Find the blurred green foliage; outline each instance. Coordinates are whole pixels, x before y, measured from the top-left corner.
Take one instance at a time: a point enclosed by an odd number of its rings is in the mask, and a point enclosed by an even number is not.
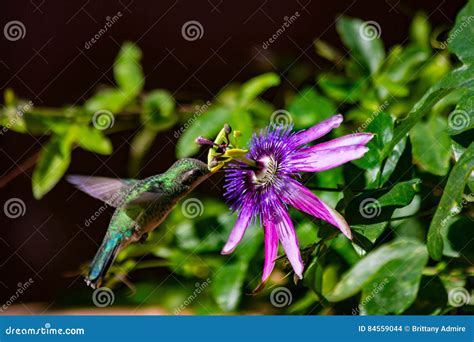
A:
[[[306,267],[303,282],[293,282],[287,259],[281,257],[267,288],[257,294],[263,259],[263,231],[250,226],[243,241],[231,256],[219,255],[235,219],[221,199],[202,199],[202,215],[191,218],[185,216],[179,206],[145,243],[132,245],[121,252],[107,284],[125,295],[130,291],[119,282],[125,281],[133,289],[132,296],[116,296],[118,301],[130,305],[158,305],[181,314],[181,309],[200,314],[235,312],[318,314],[432,314],[472,312],[472,306],[457,307],[448,294],[462,287],[471,292],[473,281],[473,240],[474,142],[474,44],[474,2],[470,0],[458,15],[454,27],[437,42],[426,16],[418,14],[414,17],[406,43],[386,49],[379,35],[364,36],[367,22],[349,17],[338,18],[336,27],[344,47],[343,52],[323,41],[315,41],[315,52],[335,64],[331,71],[319,73],[298,92],[285,94],[285,110],[275,111],[273,105],[260,97],[266,90],[280,85],[280,77],[274,73],[262,74],[240,85],[231,83],[213,99],[205,103],[196,100],[192,105],[178,105],[169,92],[160,89],[144,92],[145,79],[140,64],[141,50],[132,43],[124,44],[114,64],[115,87],[103,89],[82,105],[55,109],[34,108],[7,90],[0,119],[3,126],[21,133],[52,135],[43,149],[33,174],[33,193],[38,200],[54,187],[68,169],[72,149],[78,147],[99,154],[112,154],[112,146],[106,134],[120,130],[139,129],[132,142],[129,165],[130,176],[138,175],[142,161],[158,133],[176,126],[176,157],[193,156],[200,149],[193,141],[198,135],[213,138],[226,122],[243,133],[240,142],[244,145],[253,132],[268,125],[282,112],[297,130],[309,127],[339,111],[345,114],[345,124],[330,134],[335,137],[352,132],[371,131],[377,136],[369,144],[370,151],[362,158],[344,166],[314,175],[304,175],[306,184],[344,215],[354,232],[354,241],[347,240],[322,221],[313,221],[301,213],[292,212]],[[281,307],[271,302],[272,292],[283,285],[289,290],[291,301]],[[110,114],[103,128],[96,113]],[[136,114],[139,119],[132,122],[128,116]],[[160,268],[162,276],[153,275]]]

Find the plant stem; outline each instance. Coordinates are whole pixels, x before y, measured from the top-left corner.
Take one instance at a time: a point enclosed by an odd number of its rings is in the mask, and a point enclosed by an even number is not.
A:
[[[257,168],[257,164],[256,161],[251,159],[244,156],[238,156],[240,157],[235,157],[235,159],[239,160],[253,168]]]

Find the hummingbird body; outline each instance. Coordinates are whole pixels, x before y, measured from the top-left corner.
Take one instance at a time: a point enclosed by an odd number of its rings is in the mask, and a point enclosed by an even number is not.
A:
[[[109,205],[116,207],[103,241],[93,260],[86,280],[87,284],[95,288],[100,285],[103,278],[120,250],[130,243],[141,240],[162,223],[179,200],[185,196],[210,175],[206,164],[198,160],[190,158],[186,158],[177,161],[164,173],[141,180],[117,179],[81,176],[71,176],[67,179],[81,190],[104,201]]]

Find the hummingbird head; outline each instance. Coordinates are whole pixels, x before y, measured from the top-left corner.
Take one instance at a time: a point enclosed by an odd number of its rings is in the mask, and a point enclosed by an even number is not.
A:
[[[210,173],[206,164],[199,160],[191,158],[183,158],[174,163],[171,168],[173,175],[171,175],[174,179],[174,184],[184,187],[187,191],[192,189],[208,177]]]

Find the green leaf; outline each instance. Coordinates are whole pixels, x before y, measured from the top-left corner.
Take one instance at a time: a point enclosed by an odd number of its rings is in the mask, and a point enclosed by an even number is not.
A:
[[[317,79],[317,83],[323,92],[329,97],[335,100],[347,103],[354,103],[358,101],[363,95],[366,81],[353,81],[345,77],[338,76],[333,74],[325,73],[321,73]]]
[[[430,48],[430,38],[431,26],[426,15],[419,12],[414,17],[410,26],[410,39],[419,46],[425,48]]]
[[[388,181],[390,177],[396,169],[398,163],[404,152],[406,145],[406,139],[402,139],[394,148],[391,154],[387,158],[384,163],[382,169],[380,176],[380,186],[382,186]]]
[[[103,135],[102,131],[99,130],[93,127],[83,126],[77,126],[77,132],[76,141],[79,146],[84,149],[99,154],[108,155],[112,153],[113,147],[111,141],[107,137]]]
[[[309,265],[305,269],[303,280],[304,285],[308,287],[314,291],[318,295],[322,294],[323,280],[323,274],[324,270],[323,266],[319,257],[315,257]]]
[[[427,60],[430,56],[426,50],[421,48],[417,46],[410,46],[400,51],[402,52],[395,59],[393,63],[388,66],[381,76],[386,78],[395,83],[404,85],[412,79],[415,72],[417,72],[421,64]]]
[[[424,276],[421,278],[418,295],[416,300],[408,310],[404,312],[404,315],[438,315],[443,314],[442,310],[446,305],[448,301],[448,296],[446,289],[439,276]]]
[[[357,225],[351,226],[351,230],[358,233],[362,235],[366,238],[372,243],[374,243],[386,229],[388,225],[388,222],[379,222],[379,223],[363,225]],[[356,237],[354,240],[359,244]]]
[[[391,313],[400,314],[413,303],[416,297],[423,269],[429,259],[425,246],[419,242],[408,240],[398,240],[382,246],[368,254],[344,274],[332,293],[327,297],[331,301],[342,301],[362,291],[361,301],[359,307],[363,312],[372,314]]]
[[[176,153],[178,158],[188,157],[198,152],[199,146],[195,143],[195,139],[200,136],[208,137],[208,138],[213,139],[222,128],[224,124],[228,122],[232,112],[227,108],[219,106],[217,107],[211,107],[209,111],[194,117],[183,124],[179,130],[175,132],[175,137],[179,137]]]
[[[249,104],[261,94],[268,89],[272,87],[276,86],[280,84],[280,79],[278,75],[274,73],[265,73],[249,80],[243,84],[240,91],[238,100],[240,105],[244,106]]]
[[[365,130],[365,132],[369,132],[374,133],[374,137],[367,145],[369,151],[360,159],[353,161],[354,164],[364,169],[372,168],[380,165],[384,158],[382,155],[382,151],[385,145],[393,139],[393,121],[389,113],[381,112],[373,115],[372,120]]]
[[[431,257],[436,260],[440,260],[442,256],[443,246],[443,242],[442,231],[450,218],[458,214],[463,209],[463,200],[462,196],[469,177],[474,168],[474,143],[471,143],[459,160],[454,166],[449,176],[445,189],[430,226],[428,234],[428,249]]]
[[[288,108],[295,127],[298,129],[310,127],[316,123],[328,118],[336,113],[336,109],[333,103],[325,97],[321,96],[312,88],[305,88],[299,92],[291,102]]]
[[[70,163],[70,150],[75,137],[75,131],[71,130],[68,134],[52,136],[50,140],[42,149],[32,177],[32,182],[33,194],[36,199],[40,199],[54,187],[59,181],[66,171]]]
[[[418,186],[420,179],[413,179],[413,180],[397,183],[390,189],[381,189],[365,192],[353,198],[346,207],[345,216],[348,221],[351,225],[360,224],[371,224],[379,222],[384,222],[390,219],[395,209],[405,207],[411,203],[417,191]]]
[[[320,39],[318,39],[314,41],[315,50],[318,55],[334,63],[334,64],[338,64],[343,62],[343,57],[342,53],[332,46],[330,45],[326,42]]]
[[[367,144],[369,151],[360,159],[353,161],[355,165],[366,170],[365,175],[367,184],[366,188],[376,188],[383,185],[387,181],[394,170],[405,148],[406,143],[405,139],[401,140],[393,149],[386,160],[383,154],[384,147],[393,139],[393,121],[391,116],[385,112],[375,112],[370,119],[372,120],[364,131],[374,133],[375,137]]]
[[[136,177],[139,175],[139,171],[142,164],[142,161],[153,144],[157,134],[157,131],[145,127],[135,135],[131,142],[130,146],[130,150],[128,168],[128,173],[130,177]]]
[[[410,307],[415,300],[417,295],[422,275],[422,271],[428,260],[428,255],[424,246],[420,244],[418,251],[408,252],[406,256],[410,261],[404,258],[399,258],[386,263],[372,278],[370,284],[366,284],[363,289],[360,304],[361,313],[367,315],[386,315],[391,313],[400,314]],[[410,265],[405,265],[410,262]]]
[[[217,271],[213,278],[212,287],[212,295],[221,309],[225,311],[231,311],[235,309],[239,303],[242,292],[241,288],[243,285],[248,267],[247,263],[237,260],[237,261],[223,265]]]
[[[402,119],[400,124],[395,128],[393,138],[390,142],[386,144],[381,155],[384,157],[388,156],[401,139],[403,139],[408,133],[439,100],[448,94],[454,89],[466,87],[467,88],[474,86],[474,67],[463,66],[445,75],[440,81],[430,88],[420,100],[415,104],[410,112]]]
[[[443,239],[443,255],[455,258],[460,258],[471,264],[474,262],[474,249],[471,245],[474,240],[474,229],[472,229],[472,218],[465,216],[456,216],[447,222],[448,227],[442,231]]]
[[[454,90],[460,88],[472,88],[474,85],[474,67],[472,64],[474,56],[474,49],[471,40],[473,34],[474,26],[468,23],[474,16],[474,1],[471,0],[457,16],[456,22],[450,33],[448,40],[448,49],[456,55],[466,64],[458,68],[443,76],[443,78],[429,89],[421,99],[415,104],[410,112],[396,129],[394,135],[394,139],[384,148],[383,155],[387,156],[393,148],[414,126],[438,101]]]
[[[127,98],[133,98],[139,94],[142,90],[144,85],[144,77],[140,62],[142,55],[141,50],[134,44],[130,42],[124,42],[114,64],[114,77],[118,85],[125,93]]]
[[[454,141],[452,141],[452,149],[454,157],[455,162],[458,162],[459,160],[466,150],[467,149],[463,146]],[[471,191],[472,192],[474,192],[474,172],[468,177],[468,181],[467,184]]]
[[[375,73],[383,62],[385,58],[385,53],[383,44],[379,36],[381,32],[380,26],[374,22],[363,22],[362,20],[348,17],[340,17],[336,24],[337,30],[343,42],[350,50],[352,57],[356,59],[360,64],[364,65],[371,74]]]
[[[106,89],[99,92],[89,99],[84,103],[84,107],[88,113],[94,113],[103,110],[107,110],[115,113],[119,112],[128,104],[129,100],[125,93],[119,89]]]
[[[455,53],[462,62],[466,64],[472,64],[474,61],[474,47],[472,43],[472,38],[474,35],[474,27],[473,23],[474,17],[474,1],[470,0],[457,15],[454,27],[452,29],[449,34],[447,42],[448,42],[448,47],[451,52]]]
[[[461,99],[457,105],[455,110],[449,114],[448,119],[448,134],[452,135],[456,135],[474,128],[474,95],[471,94],[470,96],[465,96]]]
[[[410,138],[412,145],[413,158],[414,164],[417,164],[421,170],[431,173],[435,175],[443,176],[447,174],[449,169],[451,154],[451,141],[447,132],[447,124],[446,119],[438,116],[433,116],[426,122],[420,122],[416,124],[410,132]]]
[[[169,92],[165,90],[154,90],[146,96],[143,102],[143,111],[141,117],[142,124],[157,131],[167,129],[174,125],[177,120],[177,116],[174,112],[175,108],[175,104],[174,100]]]

